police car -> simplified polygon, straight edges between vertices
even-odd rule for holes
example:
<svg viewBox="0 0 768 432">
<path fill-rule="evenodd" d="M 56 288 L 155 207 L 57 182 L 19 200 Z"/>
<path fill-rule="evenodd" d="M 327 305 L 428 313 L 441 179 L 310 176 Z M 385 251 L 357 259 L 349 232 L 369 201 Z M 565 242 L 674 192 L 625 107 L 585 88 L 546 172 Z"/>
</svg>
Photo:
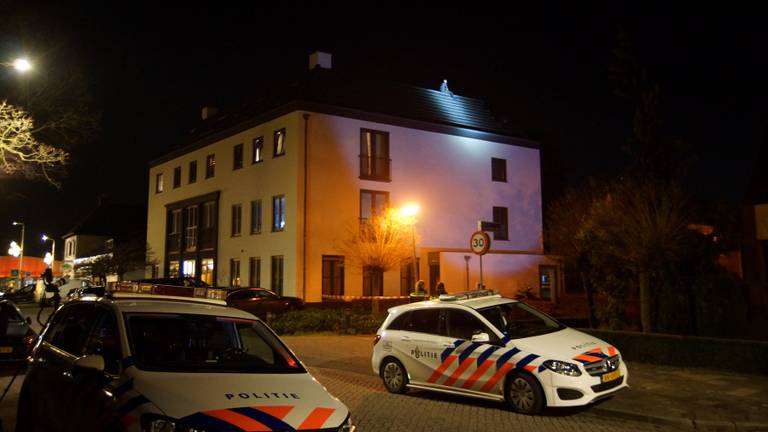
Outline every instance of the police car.
<svg viewBox="0 0 768 432">
<path fill-rule="evenodd" d="M 604 341 L 567 327 L 543 313 L 523 303 L 486 290 L 440 296 L 439 300 L 425 301 L 392 308 L 376 335 L 371 365 L 389 392 L 402 393 L 413 388 L 507 402 L 517 412 L 529 414 L 539 413 L 545 406 L 558 407 L 586 405 L 628 387 L 628 371 L 617 349 Z"/>
<path fill-rule="evenodd" d="M 137 283 L 121 283 L 104 298 L 86 297 L 67 303 L 56 311 L 30 356 L 30 366 L 20 392 L 16 431 L 129 431 L 176 432 L 249 431 L 354 431 L 347 408 L 310 375 L 298 359 L 269 327 L 249 313 L 225 306 L 225 290 L 205 287 L 184 287 Z"/>
</svg>

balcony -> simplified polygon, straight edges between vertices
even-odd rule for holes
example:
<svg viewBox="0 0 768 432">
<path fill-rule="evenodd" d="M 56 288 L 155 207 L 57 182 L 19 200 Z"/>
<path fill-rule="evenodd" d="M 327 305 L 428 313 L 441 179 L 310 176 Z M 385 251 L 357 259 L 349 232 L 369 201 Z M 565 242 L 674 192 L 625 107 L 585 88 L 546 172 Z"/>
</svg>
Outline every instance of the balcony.
<svg viewBox="0 0 768 432">
<path fill-rule="evenodd" d="M 360 163 L 360 179 L 379 181 L 391 181 L 391 159 L 380 157 L 374 157 L 367 155 L 359 155 Z"/>
</svg>

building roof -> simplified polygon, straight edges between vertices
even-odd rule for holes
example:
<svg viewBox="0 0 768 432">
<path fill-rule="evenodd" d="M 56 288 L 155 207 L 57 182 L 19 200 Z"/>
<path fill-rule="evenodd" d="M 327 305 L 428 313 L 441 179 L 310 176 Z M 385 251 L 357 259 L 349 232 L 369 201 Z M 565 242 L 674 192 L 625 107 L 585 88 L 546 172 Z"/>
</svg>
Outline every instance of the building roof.
<svg viewBox="0 0 768 432">
<path fill-rule="evenodd" d="M 201 121 L 188 137 L 169 153 L 151 162 L 153 166 L 290 112 L 300 110 L 319 112 L 392 124 L 408 127 L 486 139 L 528 147 L 539 147 L 536 142 L 520 138 L 516 138 L 508 125 L 496 119 L 482 100 L 456 95 L 449 91 L 443 91 L 396 83 L 363 79 L 356 76 L 333 70 L 314 68 L 301 79 L 286 86 L 270 86 L 260 98 L 251 101 L 241 108 L 219 114 L 205 121 Z"/>
<path fill-rule="evenodd" d="M 85 235 L 104 236 L 114 238 L 119 238 L 132 235 L 146 229 L 146 209 L 142 206 L 108 203 L 102 201 L 62 237 L 66 238 L 76 235 Z"/>
</svg>

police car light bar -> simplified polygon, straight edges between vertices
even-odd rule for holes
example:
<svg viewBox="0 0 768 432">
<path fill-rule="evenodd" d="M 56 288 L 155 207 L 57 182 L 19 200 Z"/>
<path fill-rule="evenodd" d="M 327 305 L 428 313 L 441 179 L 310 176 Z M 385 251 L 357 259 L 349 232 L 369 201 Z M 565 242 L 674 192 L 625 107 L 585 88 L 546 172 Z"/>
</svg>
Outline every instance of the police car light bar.
<svg viewBox="0 0 768 432">
<path fill-rule="evenodd" d="M 221 288 L 201 287 L 190 287 L 133 282 L 117 282 L 109 292 L 114 297 L 155 296 L 169 297 L 190 298 L 205 301 L 212 301 L 218 304 L 226 304 L 226 290 Z"/>
<path fill-rule="evenodd" d="M 471 299 L 490 296 L 499 295 L 493 290 L 480 290 L 474 291 L 459 292 L 451 294 L 443 294 L 439 296 L 439 301 L 454 301 Z"/>
</svg>

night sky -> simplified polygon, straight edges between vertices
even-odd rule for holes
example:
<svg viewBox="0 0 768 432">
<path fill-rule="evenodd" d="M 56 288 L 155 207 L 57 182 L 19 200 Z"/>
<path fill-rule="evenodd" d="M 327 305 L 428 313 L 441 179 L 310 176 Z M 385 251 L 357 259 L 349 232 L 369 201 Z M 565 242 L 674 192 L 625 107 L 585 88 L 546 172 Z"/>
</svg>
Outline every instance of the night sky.
<svg viewBox="0 0 768 432">
<path fill-rule="evenodd" d="M 40 182 L 0 178 L 0 249 L 20 234 L 10 221 L 18 218 L 27 224 L 27 254 L 40 255 L 39 233 L 63 235 L 96 204 L 98 195 L 105 194 L 117 203 L 146 203 L 148 161 L 166 152 L 197 122 L 203 105 L 229 106 L 258 93 L 259 88 L 295 79 L 307 69 L 307 55 L 318 48 L 333 54 L 334 69 L 437 89 L 445 77 L 453 93 L 482 99 L 519 134 L 542 142 L 545 198 L 590 176 L 618 173 L 624 160 L 620 149 L 630 133 L 632 107 L 614 95 L 608 71 L 620 32 L 626 33 L 635 46 L 637 56 L 661 89 L 661 106 L 666 134 L 688 141 L 696 161 L 688 187 L 696 194 L 727 199 L 736 205 L 742 202 L 753 174 L 760 172 L 766 138 L 766 106 L 768 67 L 765 48 L 768 41 L 765 10 L 729 7 L 719 9 L 650 7 L 644 2 L 623 10 L 596 5 L 593 9 L 552 4 L 539 10 L 439 5 L 418 10 L 378 4 L 375 11 L 362 3 L 343 10 L 294 5 L 290 10 L 223 5 L 223 1 L 163 9 L 160 1 L 150 4 L 101 2 L 74 8 L 67 2 L 0 2 L 0 56 L 8 59 L 26 50 L 38 68 L 26 85 L 33 87 L 36 79 L 51 79 L 63 71 L 81 71 L 101 117 L 101 131 L 93 140 L 73 145 L 69 174 L 60 192 Z M 8 68 L 0 71 L 0 91 L 9 93 L 18 80 Z"/>
</svg>

